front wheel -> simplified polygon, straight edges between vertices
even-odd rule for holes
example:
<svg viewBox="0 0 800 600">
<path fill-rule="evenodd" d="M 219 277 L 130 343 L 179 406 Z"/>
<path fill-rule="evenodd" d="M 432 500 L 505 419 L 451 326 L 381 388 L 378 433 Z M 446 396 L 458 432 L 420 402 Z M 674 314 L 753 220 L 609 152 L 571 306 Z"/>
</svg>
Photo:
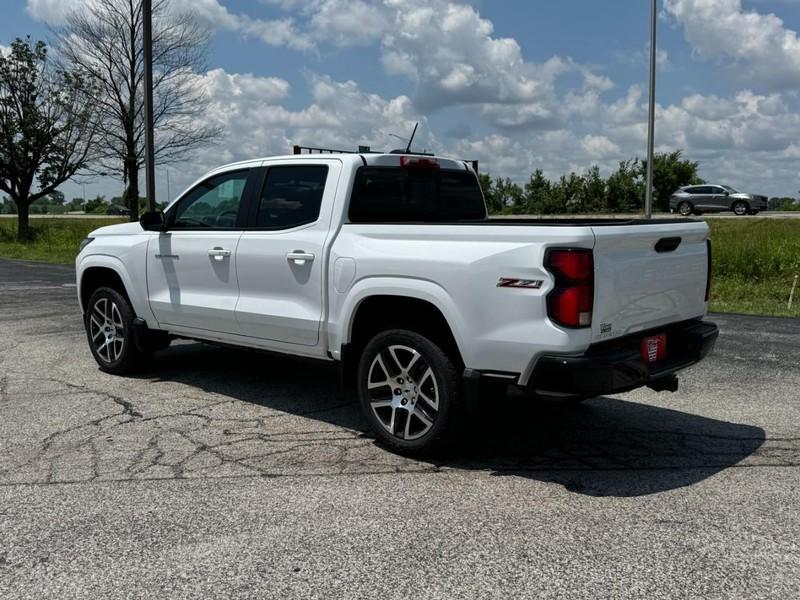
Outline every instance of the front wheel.
<svg viewBox="0 0 800 600">
<path fill-rule="evenodd" d="M 693 205 L 687 201 L 683 201 L 678 204 L 678 209 L 679 213 L 683 216 L 690 216 L 693 212 Z"/>
<path fill-rule="evenodd" d="M 732 207 L 733 212 L 738 216 L 743 216 L 747 215 L 749 211 L 749 207 L 747 203 L 743 201 L 736 201 Z"/>
<path fill-rule="evenodd" d="M 413 331 L 394 329 L 377 334 L 365 347 L 360 357 L 357 380 L 360 405 L 367 421 L 379 441 L 397 451 L 408 454 L 428 453 L 441 446 L 457 428 L 462 412 L 461 387 L 457 370 L 451 357 L 430 339 Z"/>
<path fill-rule="evenodd" d="M 133 321 L 135 316 L 132 308 L 126 299 L 117 291 L 111 288 L 101 287 L 92 294 L 85 308 L 84 323 L 91 352 L 101 370 L 114 374 L 123 374 L 133 372 L 140 368 L 147 356 L 136 346 L 133 335 Z"/>
</svg>

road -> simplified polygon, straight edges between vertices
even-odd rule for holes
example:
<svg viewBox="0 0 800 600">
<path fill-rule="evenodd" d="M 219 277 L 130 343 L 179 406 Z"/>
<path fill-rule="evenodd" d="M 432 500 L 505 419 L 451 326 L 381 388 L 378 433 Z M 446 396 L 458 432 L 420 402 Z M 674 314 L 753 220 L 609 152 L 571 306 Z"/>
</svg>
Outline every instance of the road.
<svg viewBox="0 0 800 600">
<path fill-rule="evenodd" d="M 126 378 L 103 375 L 92 361 L 80 323 L 72 272 L 64 267 L 0 259 L 0 598 L 472 598 L 639 597 L 788 598 L 800 596 L 800 320 L 714 315 L 723 332 L 712 358 L 686 372 L 677 394 L 643 391 L 593 400 L 573 410 L 540 409 L 520 395 L 493 399 L 463 445 L 434 460 L 409 460 L 380 449 L 367 434 L 352 398 L 338 389 L 336 370 L 324 365 L 184 342 L 165 351 L 149 373 Z"/>
</svg>

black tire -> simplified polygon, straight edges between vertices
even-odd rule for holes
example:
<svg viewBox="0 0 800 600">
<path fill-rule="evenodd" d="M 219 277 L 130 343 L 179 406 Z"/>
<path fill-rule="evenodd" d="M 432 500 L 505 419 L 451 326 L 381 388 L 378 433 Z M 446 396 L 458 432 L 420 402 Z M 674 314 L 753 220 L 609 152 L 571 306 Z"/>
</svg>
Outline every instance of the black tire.
<svg viewBox="0 0 800 600">
<path fill-rule="evenodd" d="M 739 216 L 746 216 L 750 211 L 748 203 L 742 200 L 738 200 L 732 204 L 731 208 L 734 213 Z"/>
<path fill-rule="evenodd" d="M 454 360 L 440 346 L 421 334 L 404 329 L 393 329 L 379 333 L 369 341 L 360 356 L 357 377 L 359 400 L 364 416 L 379 442 L 397 452 L 409 455 L 429 454 L 449 442 L 463 423 L 464 410 L 461 381 Z"/>
<path fill-rule="evenodd" d="M 691 202 L 684 200 L 677 205 L 677 209 L 679 213 L 683 216 L 689 216 L 694 212 L 694 208 Z"/>
<path fill-rule="evenodd" d="M 113 374 L 126 374 L 135 372 L 143 367 L 149 356 L 138 348 L 134 339 L 133 328 L 134 312 L 126 298 L 116 290 L 108 287 L 101 287 L 93 292 L 85 308 L 84 323 L 91 352 L 101 370 Z"/>
</svg>

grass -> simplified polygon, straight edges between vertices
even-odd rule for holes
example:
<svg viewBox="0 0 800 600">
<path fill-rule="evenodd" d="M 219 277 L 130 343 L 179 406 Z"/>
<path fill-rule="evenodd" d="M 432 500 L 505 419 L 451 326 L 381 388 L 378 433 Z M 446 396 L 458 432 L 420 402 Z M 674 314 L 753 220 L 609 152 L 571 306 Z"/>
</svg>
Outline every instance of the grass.
<svg viewBox="0 0 800 600">
<path fill-rule="evenodd" d="M 714 311 L 800 317 L 800 281 L 796 290 L 792 310 L 788 309 L 787 304 L 794 277 L 800 273 L 800 221 L 795 219 L 765 219 L 744 218 L 710 220 L 713 254 L 713 273 L 710 310 Z"/>
<path fill-rule="evenodd" d="M 713 245 L 714 269 L 710 307 L 712 311 L 800 317 L 800 282 L 795 293 L 795 301 L 791 311 L 786 307 L 794 276 L 800 273 L 800 220 L 743 218 L 709 220 Z M 78 244 L 92 230 L 105 225 L 125 221 L 119 218 L 97 219 L 31 219 L 31 227 L 34 237 L 32 242 L 22 244 L 16 243 L 16 219 L 0 219 L 0 256 L 67 264 L 71 264 L 78 250 Z"/>
<path fill-rule="evenodd" d="M 53 263 L 72 264 L 78 252 L 79 243 L 93 230 L 103 226 L 123 222 L 124 219 L 110 217 L 101 219 L 63 218 L 54 218 L 30 219 L 30 230 L 33 237 L 33 241 L 22 244 L 16 241 L 17 231 L 17 218 L 0 218 L 0 256 L 7 258 L 29 259 Z"/>
</svg>

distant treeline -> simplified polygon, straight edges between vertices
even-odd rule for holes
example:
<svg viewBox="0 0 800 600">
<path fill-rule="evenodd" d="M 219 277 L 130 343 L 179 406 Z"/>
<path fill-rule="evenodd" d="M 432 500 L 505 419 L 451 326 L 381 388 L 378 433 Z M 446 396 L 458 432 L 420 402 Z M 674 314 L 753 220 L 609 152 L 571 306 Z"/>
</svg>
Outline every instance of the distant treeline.
<svg viewBox="0 0 800 600">
<path fill-rule="evenodd" d="M 79 212 L 87 214 L 105 214 L 110 207 L 127 207 L 128 204 L 123 196 L 112 197 L 110 201 L 104 196 L 100 195 L 87 199 L 76 197 L 68 201 L 65 198 L 63 192 L 55 191 L 50 194 L 32 203 L 29 210 L 30 214 L 49 214 L 54 215 Z M 0 200 L 0 214 L 17 214 L 17 207 L 9 198 L 5 197 Z M 140 212 L 145 211 L 147 203 L 145 197 L 139 197 Z M 166 203 L 156 203 L 158 208 L 166 208 Z"/>
<path fill-rule="evenodd" d="M 646 161 L 635 158 L 620 163 L 617 169 L 606 178 L 601 177 L 599 167 L 593 166 L 583 173 L 572 172 L 554 181 L 545 177 L 542 170 L 536 170 L 525 184 L 521 186 L 507 178 L 493 178 L 488 174 L 481 174 L 480 179 L 489 210 L 492 214 L 576 214 L 602 212 L 607 213 L 639 211 L 643 208 L 645 195 Z M 654 158 L 654 210 L 667 212 L 669 208 L 669 198 L 676 189 L 684 185 L 705 183 L 698 175 L 698 163 L 683 159 L 679 150 L 671 153 L 657 153 Z M 800 205 L 796 204 L 794 198 L 775 198 L 770 201 L 770 208 L 778 210 L 800 210 Z M 757 193 L 757 190 L 743 190 Z"/>
</svg>

